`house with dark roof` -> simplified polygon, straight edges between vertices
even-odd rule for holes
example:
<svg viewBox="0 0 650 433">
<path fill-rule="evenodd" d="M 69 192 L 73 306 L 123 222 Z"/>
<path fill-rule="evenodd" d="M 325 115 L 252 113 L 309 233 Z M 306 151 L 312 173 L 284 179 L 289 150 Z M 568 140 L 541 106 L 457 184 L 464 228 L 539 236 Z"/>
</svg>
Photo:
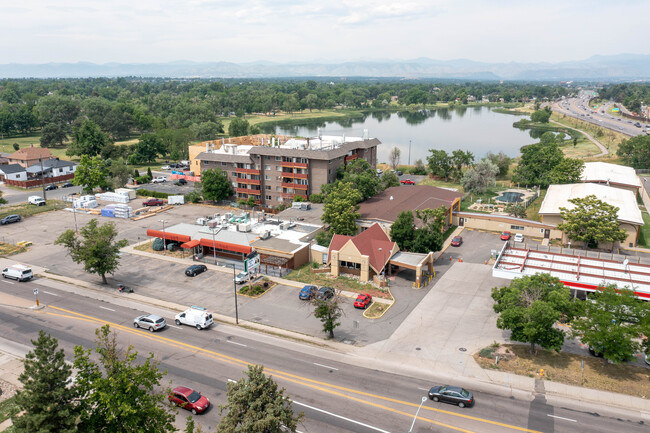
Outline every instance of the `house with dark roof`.
<svg viewBox="0 0 650 433">
<path fill-rule="evenodd" d="M 379 224 L 375 223 L 367 229 L 355 236 L 334 235 L 330 243 L 328 251 L 328 263 L 330 267 L 331 274 L 335 276 L 345 274 L 358 276 L 360 281 L 365 282 L 373 280 L 379 283 L 384 279 L 377 276 L 390 275 L 393 268 L 403 268 L 415 270 L 415 284 L 420 284 L 422 280 L 422 274 L 425 270 L 432 274 L 433 268 L 433 253 L 425 254 L 400 252 L 399 247 L 396 242 L 391 241 L 388 235 Z"/>
<path fill-rule="evenodd" d="M 7 158 L 10 163 L 20 164 L 22 167 L 26 168 L 32 165 L 54 158 L 49 149 L 37 147 L 25 147 L 11 154 Z"/>
<path fill-rule="evenodd" d="M 357 221 L 357 225 L 363 230 L 378 222 L 387 231 L 397 219 L 399 214 L 404 211 L 412 211 L 428 209 L 436 209 L 442 206 L 446 208 L 447 218 L 447 225 L 452 224 L 452 212 L 459 211 L 463 194 L 452 190 L 426 185 L 403 185 L 395 187 L 391 187 L 359 204 L 359 211 L 360 217 Z M 414 214 L 416 226 L 422 225 L 421 221 Z"/>
<path fill-rule="evenodd" d="M 27 181 L 27 173 L 25 168 L 18 164 L 7 164 L 5 165 L 0 165 L 0 181 L 6 182 L 7 180 L 12 181 Z"/>
<path fill-rule="evenodd" d="M 47 178 L 71 175 L 76 171 L 77 163 L 69 161 L 60 160 L 57 158 L 42 161 L 42 169 L 41 167 L 41 163 L 39 162 L 26 168 L 29 178 L 40 178 L 41 174 Z"/>
</svg>

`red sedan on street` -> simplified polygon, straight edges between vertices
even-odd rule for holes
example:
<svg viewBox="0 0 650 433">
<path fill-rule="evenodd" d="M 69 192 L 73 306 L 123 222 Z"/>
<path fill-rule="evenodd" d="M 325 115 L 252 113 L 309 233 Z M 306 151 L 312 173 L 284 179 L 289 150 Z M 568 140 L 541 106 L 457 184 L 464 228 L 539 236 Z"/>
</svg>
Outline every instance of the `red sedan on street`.
<svg viewBox="0 0 650 433">
<path fill-rule="evenodd" d="M 209 400 L 198 392 L 185 387 L 180 386 L 173 389 L 168 397 L 170 402 L 180 407 L 190 411 L 195 415 L 203 412 L 209 408 L 210 404 Z"/>
<path fill-rule="evenodd" d="M 406 185 L 415 185 L 415 181 L 414 181 L 410 179 L 404 179 L 400 181 L 401 184 Z"/>
<path fill-rule="evenodd" d="M 366 309 L 372 302 L 372 298 L 373 297 L 368 294 L 360 294 L 354 303 L 354 307 L 357 308 Z"/>
</svg>

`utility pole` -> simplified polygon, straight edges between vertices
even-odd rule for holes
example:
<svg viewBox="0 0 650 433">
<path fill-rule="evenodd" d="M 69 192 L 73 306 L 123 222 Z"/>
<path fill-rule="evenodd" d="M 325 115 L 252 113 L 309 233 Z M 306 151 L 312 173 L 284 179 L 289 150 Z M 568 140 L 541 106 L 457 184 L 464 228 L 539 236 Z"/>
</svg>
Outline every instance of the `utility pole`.
<svg viewBox="0 0 650 433">
<path fill-rule="evenodd" d="M 44 171 L 42 157 L 39 157 L 40 166 L 41 170 L 41 181 L 43 193 L 43 200 L 47 201 L 46 200 L 46 193 L 44 179 Z"/>
</svg>

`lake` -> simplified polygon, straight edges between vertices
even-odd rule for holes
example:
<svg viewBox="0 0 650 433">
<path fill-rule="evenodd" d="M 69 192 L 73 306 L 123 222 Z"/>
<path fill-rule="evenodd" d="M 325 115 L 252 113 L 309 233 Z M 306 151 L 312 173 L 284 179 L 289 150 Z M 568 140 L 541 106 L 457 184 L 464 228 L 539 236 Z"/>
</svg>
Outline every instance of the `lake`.
<svg viewBox="0 0 650 433">
<path fill-rule="evenodd" d="M 317 136 L 319 127 L 323 135 L 363 136 L 363 130 L 367 128 L 370 137 L 379 139 L 382 143 L 378 148 L 379 162 L 388 162 L 388 157 L 391 149 L 396 146 L 401 150 L 400 164 L 409 164 L 409 140 L 411 141 L 410 164 L 421 158 L 425 164 L 429 149 L 443 149 L 449 153 L 457 149 L 472 151 L 477 161 L 491 151 L 498 154 L 499 150 L 512 157 L 518 156 L 522 146 L 538 141 L 532 138 L 529 132 L 515 128 L 511 125 L 520 118 L 519 116 L 497 113 L 486 107 L 460 107 L 408 112 L 370 112 L 358 117 L 324 121 L 320 120 L 309 120 L 291 125 L 271 124 L 264 125 L 263 132 L 306 137 Z"/>
</svg>

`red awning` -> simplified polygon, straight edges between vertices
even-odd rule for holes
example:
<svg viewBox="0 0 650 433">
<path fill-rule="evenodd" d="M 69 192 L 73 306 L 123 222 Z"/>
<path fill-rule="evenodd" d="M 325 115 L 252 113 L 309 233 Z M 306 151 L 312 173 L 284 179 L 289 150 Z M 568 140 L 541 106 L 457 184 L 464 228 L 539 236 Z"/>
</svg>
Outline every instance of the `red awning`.
<svg viewBox="0 0 650 433">
<path fill-rule="evenodd" d="M 252 250 L 251 246 L 235 244 L 224 242 L 218 241 L 214 241 L 210 239 L 205 239 L 201 238 L 200 241 L 200 245 L 203 246 L 212 248 L 213 246 L 216 248 L 228 251 L 236 252 L 240 253 L 249 254 Z"/>
<path fill-rule="evenodd" d="M 147 236 L 160 238 L 162 239 L 164 237 L 166 241 L 175 241 L 183 243 L 191 241 L 191 237 L 188 235 L 175 234 L 166 230 L 163 237 L 163 232 L 158 230 L 148 229 L 147 232 Z"/>
<path fill-rule="evenodd" d="M 199 240 L 191 240 L 191 241 L 181 244 L 181 248 L 188 249 L 193 248 L 199 245 L 200 244 Z"/>
</svg>

